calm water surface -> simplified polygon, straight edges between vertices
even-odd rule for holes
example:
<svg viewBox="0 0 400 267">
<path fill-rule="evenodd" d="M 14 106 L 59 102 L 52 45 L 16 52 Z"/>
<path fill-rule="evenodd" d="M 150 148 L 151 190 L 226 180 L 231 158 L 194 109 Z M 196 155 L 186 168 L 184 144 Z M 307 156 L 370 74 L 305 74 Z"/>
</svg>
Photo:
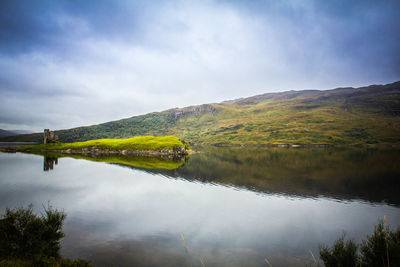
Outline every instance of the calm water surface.
<svg viewBox="0 0 400 267">
<path fill-rule="evenodd" d="M 373 226 L 386 215 L 388 223 L 393 227 L 400 226 L 400 152 L 396 150 L 319 149 L 203 148 L 201 153 L 190 156 L 185 162 L 169 164 L 170 169 L 144 168 L 143 158 L 138 159 L 120 158 L 111 160 L 95 158 L 81 159 L 51 155 L 13 154 L 0 153 L 0 208 L 23 206 L 33 203 L 38 213 L 48 201 L 55 207 L 68 213 L 64 228 L 66 236 L 62 243 L 62 253 L 65 257 L 90 259 L 95 265 L 134 266 L 202 266 L 201 260 L 207 266 L 266 266 L 265 257 L 275 266 L 303 266 L 312 262 L 310 251 L 317 255 L 319 244 L 324 243 L 329 245 L 346 231 L 347 236 L 358 241 L 373 231 Z M 105 163 L 100 161 L 119 162 L 125 165 Z"/>
</svg>

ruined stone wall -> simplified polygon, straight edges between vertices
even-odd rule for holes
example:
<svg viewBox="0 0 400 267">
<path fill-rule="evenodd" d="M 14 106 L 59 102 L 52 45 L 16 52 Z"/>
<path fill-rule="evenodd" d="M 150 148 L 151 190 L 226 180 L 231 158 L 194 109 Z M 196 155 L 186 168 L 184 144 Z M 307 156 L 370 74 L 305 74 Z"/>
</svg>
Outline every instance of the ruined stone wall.
<svg viewBox="0 0 400 267">
<path fill-rule="evenodd" d="M 48 130 L 50 129 L 44 129 L 44 138 L 43 142 L 44 144 L 51 143 L 56 143 L 58 140 L 58 136 L 54 134 L 56 133 L 53 131 Z"/>
</svg>

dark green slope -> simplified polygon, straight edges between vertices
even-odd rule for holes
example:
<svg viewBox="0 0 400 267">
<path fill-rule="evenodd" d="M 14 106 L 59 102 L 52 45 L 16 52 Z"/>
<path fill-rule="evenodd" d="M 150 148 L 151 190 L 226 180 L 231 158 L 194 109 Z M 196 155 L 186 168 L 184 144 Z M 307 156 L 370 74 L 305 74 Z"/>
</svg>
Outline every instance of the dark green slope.
<svg viewBox="0 0 400 267">
<path fill-rule="evenodd" d="M 57 131 L 61 141 L 67 142 L 87 140 L 101 138 L 123 138 L 141 135 L 174 135 L 193 143 L 214 144 L 332 144 L 336 145 L 357 144 L 400 144 L 400 82 L 384 85 L 375 85 L 358 88 L 343 88 L 321 91 L 315 90 L 293 91 L 278 93 L 271 93 L 215 104 L 208 104 L 177 109 L 172 109 L 86 127 L 81 127 L 68 130 Z M 17 137 L 21 140 L 41 140 L 41 135 L 26 135 Z"/>
</svg>

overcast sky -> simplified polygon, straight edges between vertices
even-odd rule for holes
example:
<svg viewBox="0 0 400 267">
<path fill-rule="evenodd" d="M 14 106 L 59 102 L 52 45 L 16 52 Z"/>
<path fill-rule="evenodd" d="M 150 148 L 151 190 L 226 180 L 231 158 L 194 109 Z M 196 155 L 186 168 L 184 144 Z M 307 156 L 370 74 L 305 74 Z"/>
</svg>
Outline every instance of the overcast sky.
<svg viewBox="0 0 400 267">
<path fill-rule="evenodd" d="M 0 0 L 0 128 L 41 131 L 45 128 L 60 129 L 94 124 L 172 108 L 205 103 L 212 103 L 269 92 L 308 89 L 329 89 L 342 86 L 357 86 L 388 83 L 400 80 L 400 1 L 396 0 L 338 0 L 326 1 L 314 0 L 198 1 L 145 1 L 15 0 Z"/>
</svg>

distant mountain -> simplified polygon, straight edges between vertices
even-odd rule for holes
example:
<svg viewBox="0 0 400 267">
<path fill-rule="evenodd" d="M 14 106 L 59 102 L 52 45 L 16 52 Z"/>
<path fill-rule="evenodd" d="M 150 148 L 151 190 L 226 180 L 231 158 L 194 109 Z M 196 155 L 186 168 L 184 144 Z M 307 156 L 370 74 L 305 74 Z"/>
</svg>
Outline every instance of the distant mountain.
<svg viewBox="0 0 400 267">
<path fill-rule="evenodd" d="M 14 136 L 18 135 L 27 134 L 32 134 L 32 132 L 31 131 L 19 130 L 6 130 L 0 129 L 0 137 Z"/>
<path fill-rule="evenodd" d="M 30 134 L 34 133 L 32 131 L 22 130 L 10 130 L 10 132 L 12 132 L 18 135 L 26 134 Z"/>
<path fill-rule="evenodd" d="M 0 129 L 0 137 L 10 136 L 14 136 L 18 134 L 16 133 L 11 131 Z"/>
<path fill-rule="evenodd" d="M 385 85 L 374 85 L 357 88 L 340 88 L 329 90 L 314 90 L 292 91 L 277 93 L 269 93 L 220 103 L 178 108 L 133 117 L 91 126 L 62 130 L 56 132 L 62 142 L 81 141 L 100 138 L 123 138 L 140 135 L 174 135 L 192 143 L 203 144 L 241 144 L 254 145 L 277 144 L 330 144 L 335 145 L 378 144 L 400 144 L 400 81 Z M 37 141 L 42 141 L 42 133 L 3 138 L 0 140 Z"/>
</svg>

